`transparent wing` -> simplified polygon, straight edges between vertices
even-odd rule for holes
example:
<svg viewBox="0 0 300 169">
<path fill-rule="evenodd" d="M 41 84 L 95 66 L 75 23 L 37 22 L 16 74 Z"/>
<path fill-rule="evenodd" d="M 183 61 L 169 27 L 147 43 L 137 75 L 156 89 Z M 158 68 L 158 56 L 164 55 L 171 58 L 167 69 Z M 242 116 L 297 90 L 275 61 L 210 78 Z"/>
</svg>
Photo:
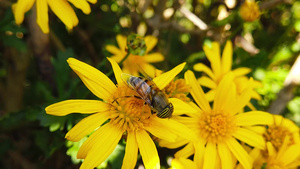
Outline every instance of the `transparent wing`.
<svg viewBox="0 0 300 169">
<path fill-rule="evenodd" d="M 142 78 L 133 76 L 129 74 L 123 73 L 121 75 L 122 80 L 133 90 L 137 93 L 138 97 L 139 95 L 141 99 L 142 99 L 151 107 L 152 107 L 151 100 L 151 96 L 148 94 L 150 93 L 149 89 L 151 89 L 149 85 L 148 87 L 148 84 L 143 81 L 145 80 L 137 80 L 140 82 L 133 82 L 136 81 L 132 79 L 139 79 L 137 78 L 144 79 Z M 140 86 L 137 89 L 137 85 L 142 85 Z M 136 84 L 139 83 L 141 84 Z"/>
</svg>

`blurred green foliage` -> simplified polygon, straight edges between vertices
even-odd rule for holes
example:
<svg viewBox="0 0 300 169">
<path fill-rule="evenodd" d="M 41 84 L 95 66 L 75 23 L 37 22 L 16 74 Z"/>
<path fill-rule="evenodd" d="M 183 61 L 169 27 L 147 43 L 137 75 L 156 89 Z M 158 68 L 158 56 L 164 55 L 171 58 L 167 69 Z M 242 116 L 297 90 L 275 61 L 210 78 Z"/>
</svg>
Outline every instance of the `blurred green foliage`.
<svg viewBox="0 0 300 169">
<path fill-rule="evenodd" d="M 3 0 L 8 4 L 0 3 L 0 125 L 0 168 L 6 169 L 21 168 L 61 168 L 68 169 L 79 168 L 80 160 L 76 160 L 76 154 L 84 139 L 75 143 L 65 140 L 64 135 L 79 121 L 86 116 L 79 114 L 73 114 L 62 117 L 50 116 L 45 113 L 45 107 L 56 102 L 69 99 L 97 99 L 94 95 L 87 89 L 67 64 L 67 58 L 74 57 L 96 67 L 104 73 L 111 72 L 111 66 L 105 58 L 111 56 L 105 49 L 105 45 L 110 44 L 117 45 L 115 38 L 117 34 L 139 33 L 143 35 L 151 34 L 158 37 L 158 44 L 154 50 L 162 53 L 165 57 L 165 61 L 154 65 L 159 69 L 166 70 L 183 62 L 187 61 L 187 69 L 191 69 L 195 63 L 201 62 L 207 64 L 209 63 L 202 49 L 202 44 L 217 40 L 222 43 L 229 39 L 235 41 L 233 67 L 249 67 L 253 72 L 249 75 L 262 82 L 263 87 L 258 89 L 263 98 L 255 107 L 260 110 L 267 110 L 271 102 L 277 98 L 277 93 L 284 87 L 283 83 L 300 51 L 300 2 L 286 3 L 280 0 L 280 3 L 265 7 L 259 20 L 252 22 L 244 22 L 239 15 L 239 8 L 243 1 L 232 1 L 237 3 L 232 7 L 222 1 L 212 0 L 188 0 L 183 3 L 175 0 L 153 1 L 143 1 L 149 3 L 146 9 L 140 8 L 138 0 L 117 0 L 99 1 L 95 4 L 91 4 L 92 12 L 88 15 L 83 14 L 80 10 L 74 8 L 79 20 L 79 25 L 72 30 L 66 30 L 65 25 L 50 11 L 50 34 L 46 36 L 50 39 L 46 42 L 40 42 L 46 49 L 40 53 L 36 53 L 37 46 L 33 43 L 36 32 L 30 29 L 29 25 L 34 23 L 27 18 L 32 14 L 30 10 L 26 16 L 27 20 L 20 26 L 16 26 L 10 5 L 15 1 Z M 295 96 L 288 104 L 282 114 L 300 125 L 300 89 L 298 84 L 293 91 Z M 120 168 L 124 153 L 124 143 L 120 143 L 107 160 L 99 168 Z M 209 26 L 209 30 L 201 30 L 189 19 L 180 12 L 180 7 L 186 7 Z M 158 151 L 164 151 L 161 156 L 162 169 L 169 167 L 166 161 L 168 157 L 172 156 L 172 150 L 159 149 Z M 16 103 L 13 109 L 6 106 L 8 101 Z M 22 92 L 13 93 L 20 87 Z M 139 160 L 137 166 L 141 165 L 143 161 Z M 29 62 L 27 67 L 24 58 Z M 10 83 L 15 84 L 12 89 Z M 112 74 L 110 79 L 115 80 Z M 223 11 L 226 15 L 221 17 Z M 265 1 L 259 1 L 261 5 Z M 241 37 L 244 41 L 240 41 Z"/>
</svg>

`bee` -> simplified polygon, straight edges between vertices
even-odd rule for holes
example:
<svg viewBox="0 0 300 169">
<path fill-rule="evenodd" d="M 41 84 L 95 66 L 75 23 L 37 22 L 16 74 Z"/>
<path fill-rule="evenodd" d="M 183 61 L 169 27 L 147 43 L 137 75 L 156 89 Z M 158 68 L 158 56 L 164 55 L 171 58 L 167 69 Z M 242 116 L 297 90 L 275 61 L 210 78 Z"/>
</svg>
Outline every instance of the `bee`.
<svg viewBox="0 0 300 169">
<path fill-rule="evenodd" d="M 157 117 L 162 118 L 170 118 L 172 114 L 174 109 L 172 103 L 169 102 L 166 96 L 157 86 L 152 80 L 149 76 L 142 77 L 138 77 L 123 73 L 122 72 L 121 77 L 126 84 L 139 95 L 139 97 L 145 101 L 151 108 L 151 112 L 152 114 L 157 113 Z"/>
</svg>

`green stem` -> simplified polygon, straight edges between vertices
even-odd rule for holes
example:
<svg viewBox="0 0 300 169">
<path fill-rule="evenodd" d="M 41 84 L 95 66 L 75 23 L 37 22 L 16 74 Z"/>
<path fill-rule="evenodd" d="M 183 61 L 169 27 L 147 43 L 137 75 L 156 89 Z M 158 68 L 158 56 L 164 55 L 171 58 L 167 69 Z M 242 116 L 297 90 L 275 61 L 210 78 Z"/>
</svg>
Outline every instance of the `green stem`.
<svg viewBox="0 0 300 169">
<path fill-rule="evenodd" d="M 130 54 L 130 52 L 128 52 L 124 58 L 119 62 L 119 65 L 122 65 L 125 60 L 127 59 Z"/>
</svg>

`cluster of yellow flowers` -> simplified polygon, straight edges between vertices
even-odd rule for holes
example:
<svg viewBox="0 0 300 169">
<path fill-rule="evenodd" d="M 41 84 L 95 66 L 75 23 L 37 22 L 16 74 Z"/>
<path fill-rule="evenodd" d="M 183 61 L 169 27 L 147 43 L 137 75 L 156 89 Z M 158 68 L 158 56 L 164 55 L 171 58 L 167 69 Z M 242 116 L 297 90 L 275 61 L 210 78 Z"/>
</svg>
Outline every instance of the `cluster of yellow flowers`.
<svg viewBox="0 0 300 169">
<path fill-rule="evenodd" d="M 16 24 L 20 25 L 24 20 L 24 16 L 26 12 L 28 12 L 35 4 L 37 19 L 37 23 L 41 29 L 45 34 L 49 33 L 49 28 L 48 5 L 55 15 L 65 24 L 68 29 L 71 29 L 79 23 L 78 19 L 74 11 L 69 2 L 73 4 L 76 8 L 81 9 L 83 13 L 88 14 L 92 11 L 91 10 L 89 3 L 95 4 L 98 0 L 17 0 L 17 2 L 12 5 L 12 9 L 15 17 Z M 260 16 L 260 12 L 259 7 L 254 0 L 246 0 L 242 5 L 240 9 L 240 15 L 243 20 L 251 22 L 257 20 Z M 117 59 L 120 51 L 112 49 L 111 47 L 107 47 L 115 54 Z M 123 37 L 118 37 L 121 42 Z M 126 65 L 123 66 L 127 67 L 123 69 L 129 69 Z M 120 46 L 121 49 L 125 46 Z M 162 59 L 160 56 L 158 60 Z M 143 62 L 143 60 L 140 61 Z"/>
<path fill-rule="evenodd" d="M 24 16 L 26 12 L 27 12 L 35 5 L 36 9 L 37 21 L 37 23 L 41 29 L 44 33 L 49 33 L 49 27 L 48 6 L 49 6 L 55 15 L 65 24 L 68 29 L 71 29 L 79 23 L 78 19 L 72 7 L 68 2 L 70 2 L 77 8 L 81 9 L 85 14 L 89 14 L 91 11 L 91 9 L 88 2 L 95 4 L 98 0 L 19 0 L 11 6 L 15 17 L 16 24 L 21 24 L 24 20 Z"/>
<path fill-rule="evenodd" d="M 92 133 L 82 145 L 77 155 L 78 159 L 84 159 L 80 169 L 91 169 L 101 164 L 113 151 L 123 137 L 126 141 L 126 146 L 122 169 L 133 169 L 136 164 L 139 152 L 146 169 L 160 169 L 160 161 L 155 142 L 160 146 L 172 149 L 181 148 L 174 156 L 171 168 L 176 169 L 232 169 L 239 168 L 249 169 L 256 168 L 274 169 L 295 168 L 300 167 L 300 153 L 299 128 L 291 121 L 280 116 L 261 111 L 253 110 L 245 112 L 244 107 L 249 104 L 251 98 L 260 99 L 258 94 L 253 90 L 259 83 L 246 76 L 251 70 L 247 68 L 239 68 L 232 70 L 232 43 L 228 40 L 220 57 L 220 45 L 216 42 L 203 48 L 211 64 L 210 68 L 201 63 L 194 65 L 194 70 L 203 72 L 208 76 L 203 76 L 197 80 L 192 70 L 187 70 L 184 74 L 184 79 L 173 79 L 184 69 L 185 63 L 179 65 L 167 72 L 158 74 L 153 81 L 166 95 L 175 108 L 171 118 L 160 118 L 153 114 L 149 105 L 142 99 L 138 97 L 137 93 L 124 82 L 121 76 L 123 72 L 138 75 L 138 69 L 134 68 L 136 63 L 147 72 L 157 72 L 149 63 L 161 61 L 165 58 L 160 53 L 149 53 L 157 43 L 157 39 L 151 36 L 145 37 L 145 43 L 148 48 L 145 56 L 131 55 L 124 61 L 121 69 L 118 63 L 127 55 L 126 46 L 126 36 L 117 35 L 118 48 L 109 44 L 106 49 L 115 55 L 108 59 L 112 66 L 117 84 L 113 83 L 106 75 L 91 66 L 73 58 L 67 60 L 69 65 L 93 94 L 100 98 L 100 100 L 68 100 L 53 104 L 46 108 L 46 113 L 51 115 L 62 116 L 72 113 L 83 113 L 91 115 L 83 119 L 66 134 L 66 139 L 77 142 L 90 133 Z M 210 88 L 209 92 L 205 94 L 200 85 Z M 192 95 L 192 99 L 186 99 L 188 92 Z"/>
</svg>

